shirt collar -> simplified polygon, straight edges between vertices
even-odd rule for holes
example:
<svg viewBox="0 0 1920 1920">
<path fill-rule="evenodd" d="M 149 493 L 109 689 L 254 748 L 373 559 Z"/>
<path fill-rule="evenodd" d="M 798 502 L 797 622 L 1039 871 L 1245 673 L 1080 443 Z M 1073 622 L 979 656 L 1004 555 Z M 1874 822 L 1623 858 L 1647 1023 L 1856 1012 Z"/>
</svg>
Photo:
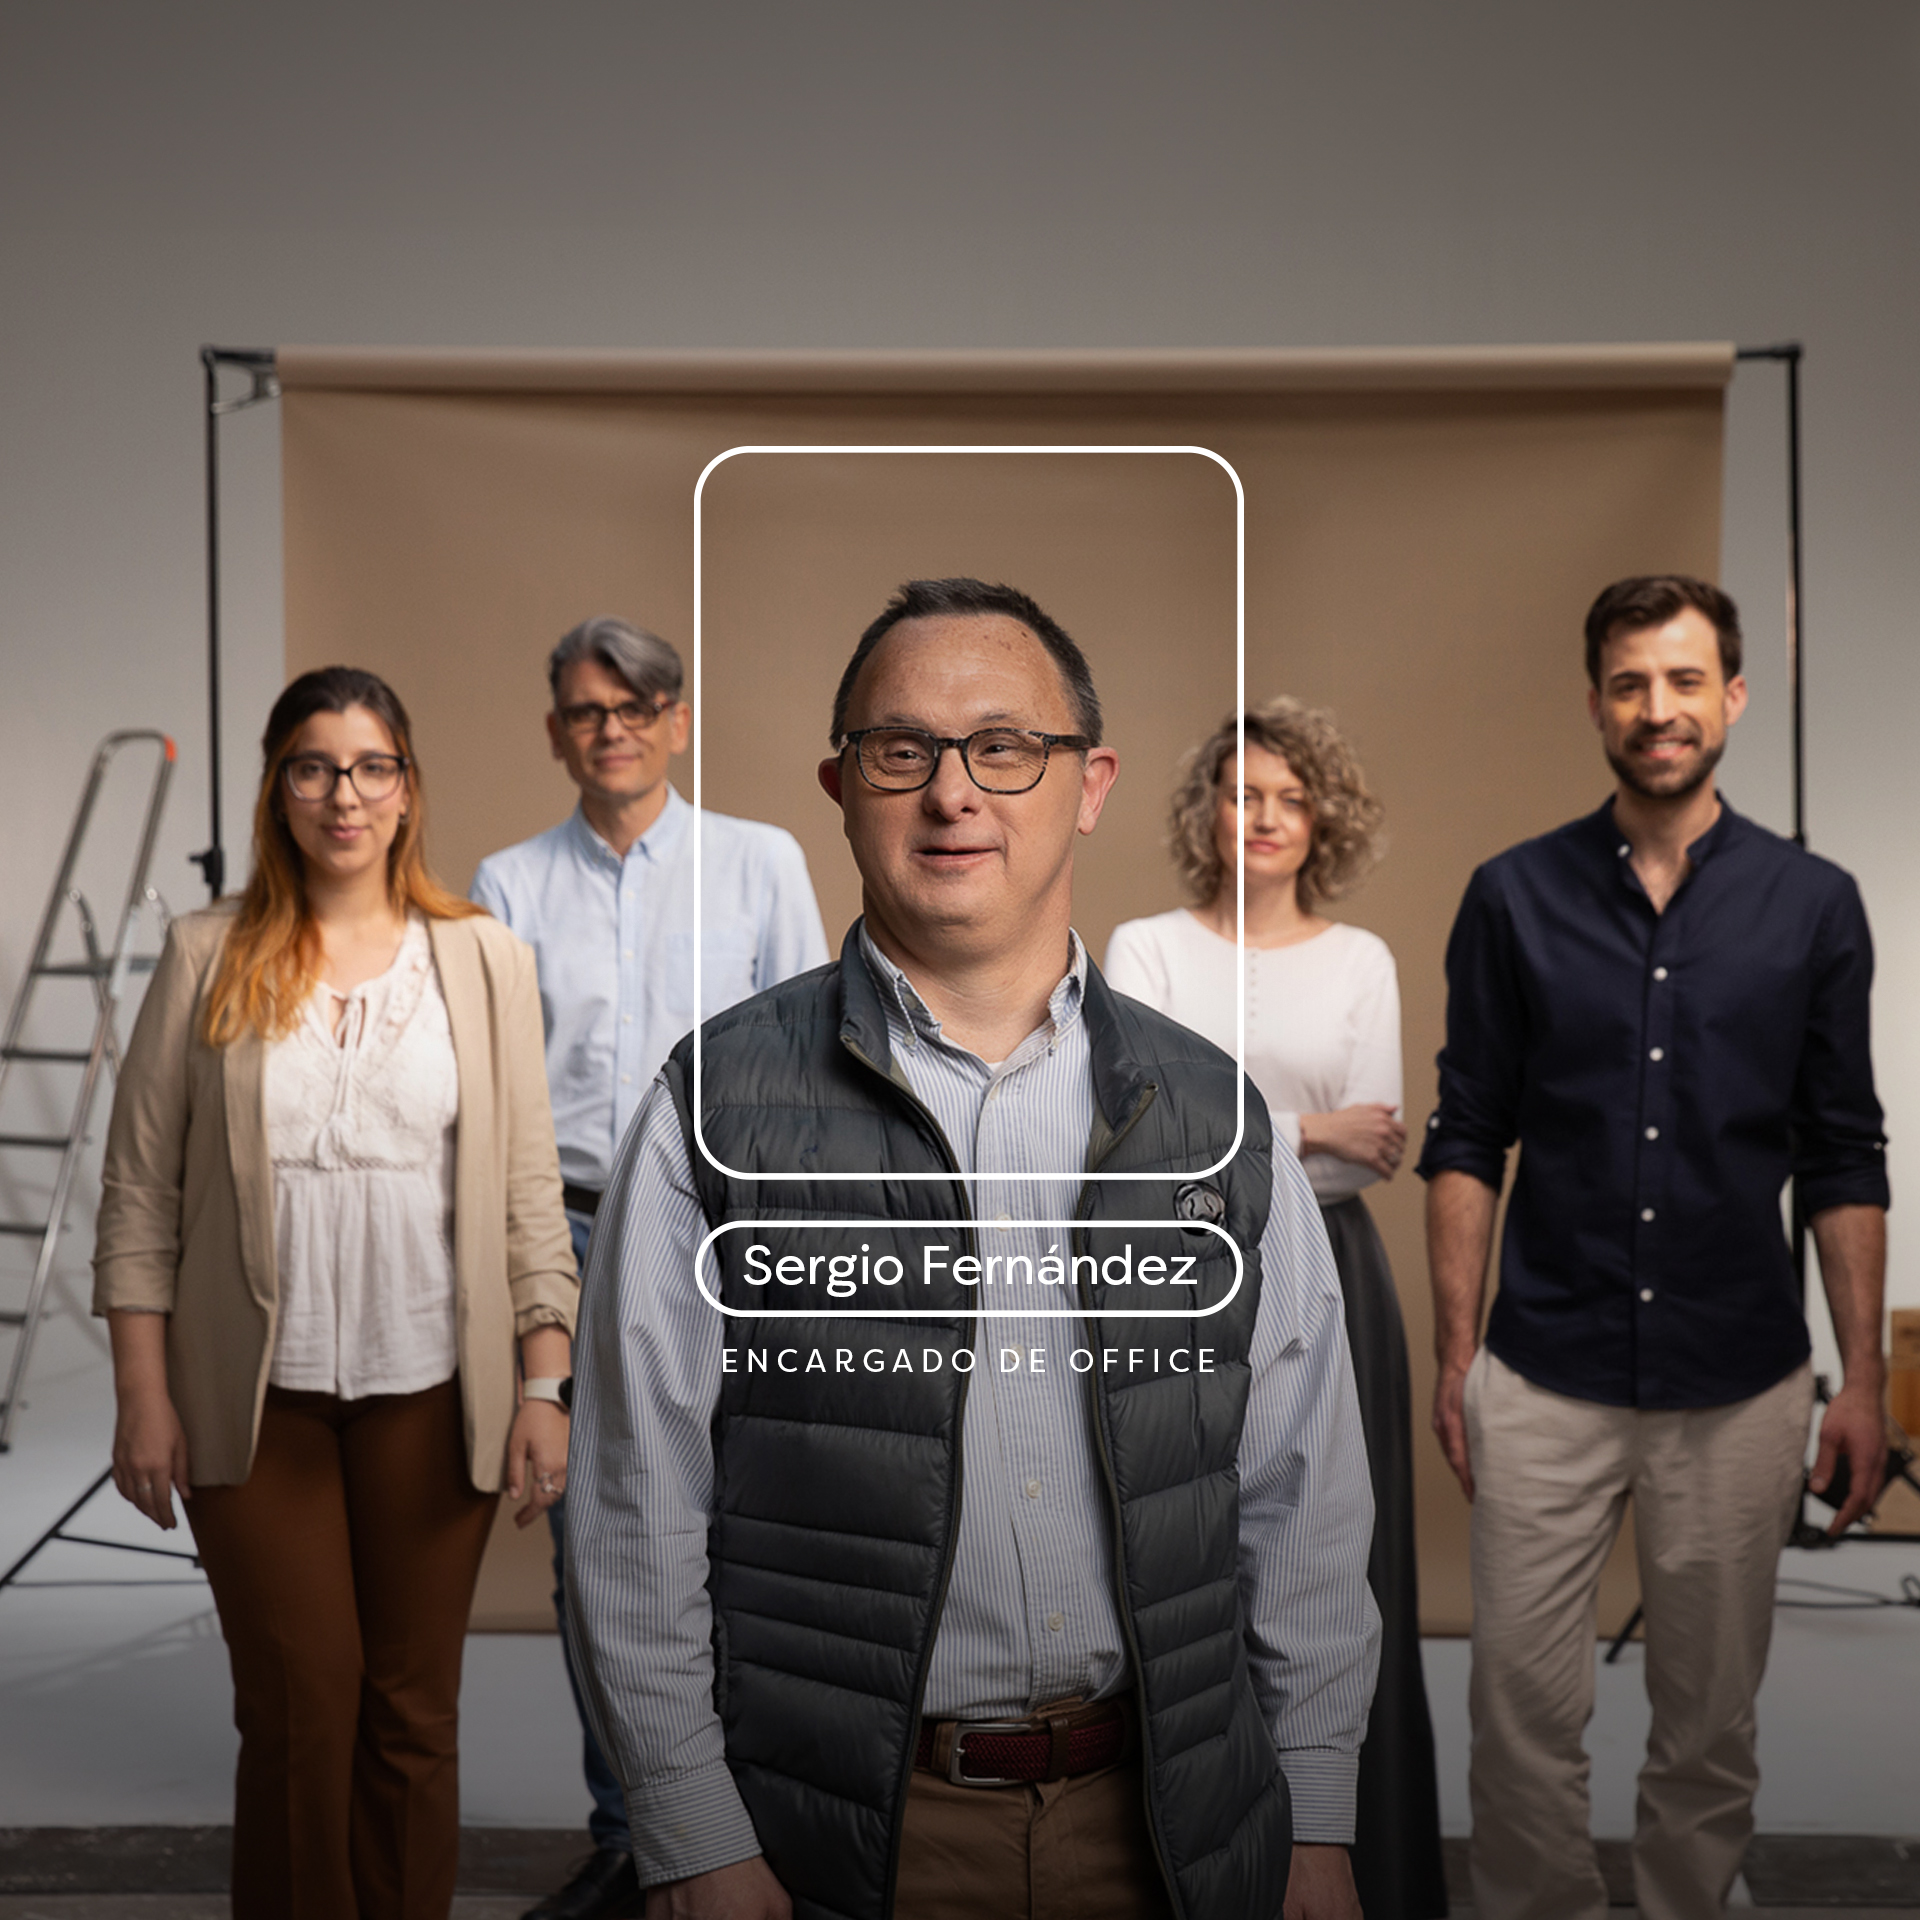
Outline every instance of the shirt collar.
<svg viewBox="0 0 1920 1920">
<path fill-rule="evenodd" d="M 910 1048 L 922 1040 L 945 1045 L 941 1025 L 908 978 L 874 943 L 863 918 L 859 924 L 860 952 L 880 994 L 886 1014 L 889 1036 L 894 1043 Z M 1036 1032 L 1044 1032 L 1051 1046 L 1080 1018 L 1085 995 L 1088 964 L 1087 952 L 1076 931 L 1070 930 L 1070 967 L 1049 996 L 1047 1023 Z"/>
<path fill-rule="evenodd" d="M 1719 795 L 1719 812 L 1713 823 L 1686 848 L 1689 866 L 1696 869 L 1717 850 L 1737 838 L 1747 824 L 1736 812 L 1722 791 Z M 1630 849 L 1613 817 L 1614 800 L 1611 795 L 1587 821 L 1597 842 L 1604 844 L 1609 854 L 1621 861 L 1629 858 Z"/>
<path fill-rule="evenodd" d="M 686 833 L 694 808 L 669 783 L 666 801 L 659 816 L 629 849 L 627 859 L 638 855 L 650 864 L 658 862 L 677 848 Z M 587 821 L 583 807 L 577 806 L 568 823 L 576 850 L 592 864 L 619 870 L 623 860 Z"/>
</svg>

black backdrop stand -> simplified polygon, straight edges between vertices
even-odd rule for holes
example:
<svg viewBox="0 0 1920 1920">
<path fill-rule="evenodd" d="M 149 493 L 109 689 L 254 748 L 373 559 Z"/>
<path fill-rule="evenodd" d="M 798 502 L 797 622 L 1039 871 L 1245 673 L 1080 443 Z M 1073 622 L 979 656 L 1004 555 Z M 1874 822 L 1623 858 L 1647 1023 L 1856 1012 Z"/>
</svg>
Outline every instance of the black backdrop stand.
<svg viewBox="0 0 1920 1920">
<path fill-rule="evenodd" d="M 281 397 L 274 349 L 206 347 L 199 352 L 204 378 L 204 400 L 207 599 L 207 685 L 210 842 L 189 859 L 199 867 L 211 899 L 217 899 L 225 888 L 226 858 L 222 832 L 221 591 L 219 427 L 223 417 Z M 1800 342 L 1737 349 L 1737 362 L 1776 362 L 1784 368 L 1787 441 L 1786 629 L 1789 699 L 1792 839 L 1806 846 L 1802 578 L 1802 481 L 1800 371 L 1805 349 Z M 77 1538 L 62 1531 L 106 1482 L 105 1474 L 0 1579 L 0 1590 L 18 1581 L 27 1564 L 55 1539 L 72 1539 L 74 1543 L 117 1547 L 120 1543 Z M 1792 1210 L 1792 1243 L 1804 1290 L 1807 1274 L 1807 1228 L 1795 1194 Z M 1801 1546 L 1838 1545 L 1804 1517 L 1804 1500 L 1792 1541 Z M 1642 1610 L 1637 1606 L 1606 1655 L 1614 1661 L 1639 1624 Z M 1916 1540 L 1920 1535 L 1878 1533 L 1843 1536 L 1855 1540 Z M 222 392 L 224 371 L 246 376 L 243 390 Z"/>
<path fill-rule="evenodd" d="M 205 435 L 208 641 L 207 649 L 210 845 L 190 858 L 200 867 L 212 899 L 224 890 L 226 859 L 222 836 L 221 757 L 221 628 L 219 426 L 222 417 L 280 397 L 274 350 L 205 346 L 199 351 L 205 377 Z M 1807 846 L 1804 713 L 1802 449 L 1800 376 L 1805 347 L 1796 341 L 1736 349 L 1737 363 L 1777 363 L 1784 372 L 1787 503 L 1785 570 L 1785 625 L 1789 710 L 1791 837 L 1799 846 Z M 1808 1279 L 1808 1230 L 1796 1188 L 1789 1207 L 1792 1251 L 1804 1294 Z M 1821 1529 L 1805 1520 L 1804 1507 L 1795 1527 L 1795 1543 L 1805 1546 L 1832 1544 Z M 246 376 L 245 390 L 222 396 L 223 369 Z M 1640 1621 L 1638 1607 L 1613 1646 L 1616 1653 Z M 1881 1534 L 1847 1537 L 1914 1540 L 1920 1535 Z"/>
<path fill-rule="evenodd" d="M 1792 840 L 1806 847 L 1802 565 L 1802 473 L 1800 372 L 1805 348 L 1797 341 L 1773 346 L 1738 349 L 1736 359 L 1741 362 L 1773 361 L 1784 366 L 1788 501 L 1786 568 L 1786 641 L 1788 661 Z M 1920 1540 L 1920 1532 L 1852 1531 L 1835 1538 L 1807 1514 L 1808 1495 L 1804 1488 L 1787 1544 L 1804 1549 L 1830 1549 L 1847 1542 L 1911 1544 Z M 1808 1227 L 1796 1184 L 1790 1207 L 1790 1233 L 1794 1260 L 1805 1297 L 1808 1285 Z M 1637 1604 L 1604 1655 L 1607 1664 L 1615 1664 L 1645 1617 L 1643 1605 Z M 1912 1456 L 1893 1451 L 1881 1493 L 1898 1479 L 1920 1491 L 1911 1469 Z M 1817 1391 L 1821 1405 L 1831 1397 L 1825 1376 L 1817 1377 Z"/>
<path fill-rule="evenodd" d="M 219 426 L 222 417 L 280 396 L 272 349 L 228 349 L 206 346 L 200 352 L 205 384 L 205 477 L 208 635 L 207 660 L 210 845 L 188 859 L 200 869 L 211 898 L 217 899 L 224 889 L 226 863 L 222 837 Z M 48 1546 L 61 1543 L 185 1562 L 197 1571 L 201 1564 L 194 1553 L 67 1531 L 70 1525 L 110 1481 L 108 1468 L 0 1576 L 0 1593 L 10 1587 L 196 1584 L 189 1579 L 45 1581 L 23 1579 L 26 1569 Z M 222 394 L 222 369 L 244 372 L 248 382 L 244 391 Z"/>
<path fill-rule="evenodd" d="M 207 646 L 210 842 L 206 849 L 188 857 L 199 866 L 211 899 L 218 899 L 224 890 L 226 862 L 222 835 L 221 618 L 219 427 L 222 417 L 280 397 L 274 350 L 201 347 L 205 387 L 205 461 L 208 642 Z M 246 391 L 222 397 L 222 368 L 245 372 L 249 382 Z"/>
<path fill-rule="evenodd" d="M 221 628 L 219 422 L 225 416 L 280 397 L 275 350 L 208 346 L 199 349 L 205 382 L 205 440 L 210 828 L 210 846 L 189 858 L 200 867 L 212 899 L 223 892 L 226 866 L 221 817 Z M 1779 362 L 1785 369 L 1788 502 L 1787 535 L 1786 632 L 1790 713 L 1790 764 L 1793 840 L 1805 846 L 1805 807 L 1801 592 L 1802 570 L 1802 512 L 1799 373 L 1804 351 L 1801 342 L 1736 349 L 1736 362 Z M 222 369 L 246 374 L 246 390 L 222 397 Z"/>
</svg>

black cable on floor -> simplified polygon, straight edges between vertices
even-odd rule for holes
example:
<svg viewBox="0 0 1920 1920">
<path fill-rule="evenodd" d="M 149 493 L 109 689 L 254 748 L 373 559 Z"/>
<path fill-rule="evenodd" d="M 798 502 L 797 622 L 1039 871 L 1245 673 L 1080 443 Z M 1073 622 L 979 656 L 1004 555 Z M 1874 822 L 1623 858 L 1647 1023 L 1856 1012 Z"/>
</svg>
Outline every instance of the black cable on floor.
<svg viewBox="0 0 1920 1920">
<path fill-rule="evenodd" d="M 1809 1610 L 1871 1610 L 1887 1608 L 1920 1610 L 1920 1576 L 1907 1574 L 1900 1577 L 1900 1594 L 1893 1596 L 1816 1581 L 1794 1578 L 1780 1578 L 1777 1586 L 1806 1589 L 1816 1593 L 1840 1596 L 1832 1599 L 1795 1599 L 1776 1597 L 1776 1606 Z"/>
</svg>

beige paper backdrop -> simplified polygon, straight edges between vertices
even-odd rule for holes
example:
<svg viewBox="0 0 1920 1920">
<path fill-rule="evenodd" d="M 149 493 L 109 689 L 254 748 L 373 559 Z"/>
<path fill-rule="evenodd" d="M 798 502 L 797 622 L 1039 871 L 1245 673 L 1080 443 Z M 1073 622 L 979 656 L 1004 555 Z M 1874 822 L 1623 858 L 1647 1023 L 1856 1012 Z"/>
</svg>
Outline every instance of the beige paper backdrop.
<svg viewBox="0 0 1920 1920">
<path fill-rule="evenodd" d="M 1442 950 L 1462 885 L 1479 859 L 1597 803 L 1610 784 L 1584 713 L 1578 623 L 1597 587 L 1630 571 L 1717 572 L 1723 391 L 1730 347 L 1298 354 L 670 358 L 281 351 L 288 671 L 345 659 L 388 676 L 411 708 L 430 789 L 435 863 L 458 886 L 484 853 L 549 826 L 572 802 L 542 734 L 544 650 L 586 613 L 626 613 L 693 652 L 695 482 L 715 455 L 746 444 L 1198 444 L 1230 460 L 1245 488 L 1248 695 L 1288 692 L 1335 709 L 1388 808 L 1389 858 L 1343 913 L 1386 938 L 1401 968 L 1409 1125 L 1429 1110 L 1443 1014 Z M 1220 467 L 1193 454 L 1085 454 L 749 454 L 722 463 L 706 485 L 700 768 L 706 805 L 782 822 L 803 842 L 833 941 L 858 907 L 835 813 L 813 785 L 833 684 L 857 633 L 902 578 L 966 572 L 1023 586 L 1079 639 L 1093 661 L 1124 770 L 1113 802 L 1078 871 L 1077 920 L 1097 956 L 1116 921 L 1177 904 L 1160 825 L 1176 759 L 1232 705 L 1235 489 Z M 1464 1504 L 1426 1430 L 1430 1336 L 1417 1181 L 1406 1175 L 1371 1195 L 1399 1280 L 1414 1365 L 1423 1609 L 1429 1632 L 1461 1632 L 1468 1621 Z M 547 1625 L 538 1536 L 500 1531 L 475 1624 Z M 1632 1606 L 1633 1577 L 1617 1554 L 1601 1604 L 1606 1628 Z"/>
</svg>

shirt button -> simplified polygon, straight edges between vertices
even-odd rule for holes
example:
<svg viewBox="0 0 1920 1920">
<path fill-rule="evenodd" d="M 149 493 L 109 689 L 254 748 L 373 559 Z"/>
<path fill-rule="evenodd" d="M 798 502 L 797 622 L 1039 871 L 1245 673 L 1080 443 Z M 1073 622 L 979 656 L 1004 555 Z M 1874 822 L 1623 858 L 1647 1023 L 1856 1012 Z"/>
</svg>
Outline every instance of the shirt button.
<svg viewBox="0 0 1920 1920">
<path fill-rule="evenodd" d="M 1628 856 L 1631 850 L 1629 844 L 1623 843 L 1618 846 L 1617 851 L 1618 856 L 1624 858 Z"/>
<path fill-rule="evenodd" d="M 622 1015 L 622 1025 L 632 1025 L 633 1016 L 629 1015 Z"/>
<path fill-rule="evenodd" d="M 1656 1140 L 1659 1136 L 1659 1128 L 1656 1126 L 1648 1126 L 1645 1130 L 1645 1138 L 1650 1141 Z"/>
<path fill-rule="evenodd" d="M 622 1085 L 630 1085 L 633 1077 L 629 1074 L 623 1074 L 619 1077 Z"/>
<path fill-rule="evenodd" d="M 1046 1625 L 1052 1632 L 1060 1632 L 1064 1626 L 1064 1615 L 1058 1611 L 1047 1616 Z"/>
<path fill-rule="evenodd" d="M 1010 1214 L 1002 1213 L 996 1216 L 995 1224 L 1003 1228 L 1009 1227 L 1013 1224 Z"/>
<path fill-rule="evenodd" d="M 1042 1486 L 1041 1480 L 1031 1479 L 1025 1484 L 1025 1492 L 1028 1498 L 1037 1500 L 1041 1496 Z"/>
<path fill-rule="evenodd" d="M 1643 1303 L 1651 1303 L 1655 1297 L 1653 1289 L 1642 1289 L 1639 1296 Z"/>
<path fill-rule="evenodd" d="M 1668 970 L 1663 966 L 1654 968 L 1652 977 L 1656 981 L 1665 981 L 1668 976 Z"/>
<path fill-rule="evenodd" d="M 1644 1222 L 1652 1222 L 1656 1216 L 1654 1208 L 1648 1207 L 1641 1210 L 1640 1218 Z"/>
<path fill-rule="evenodd" d="M 627 948 L 623 950 L 623 958 L 630 960 L 635 957 L 635 950 L 631 948 Z"/>
<path fill-rule="evenodd" d="M 1664 1057 L 1664 1050 L 1657 1046 L 1650 1049 L 1648 1058 L 1654 1062 L 1660 1062 Z"/>
</svg>

